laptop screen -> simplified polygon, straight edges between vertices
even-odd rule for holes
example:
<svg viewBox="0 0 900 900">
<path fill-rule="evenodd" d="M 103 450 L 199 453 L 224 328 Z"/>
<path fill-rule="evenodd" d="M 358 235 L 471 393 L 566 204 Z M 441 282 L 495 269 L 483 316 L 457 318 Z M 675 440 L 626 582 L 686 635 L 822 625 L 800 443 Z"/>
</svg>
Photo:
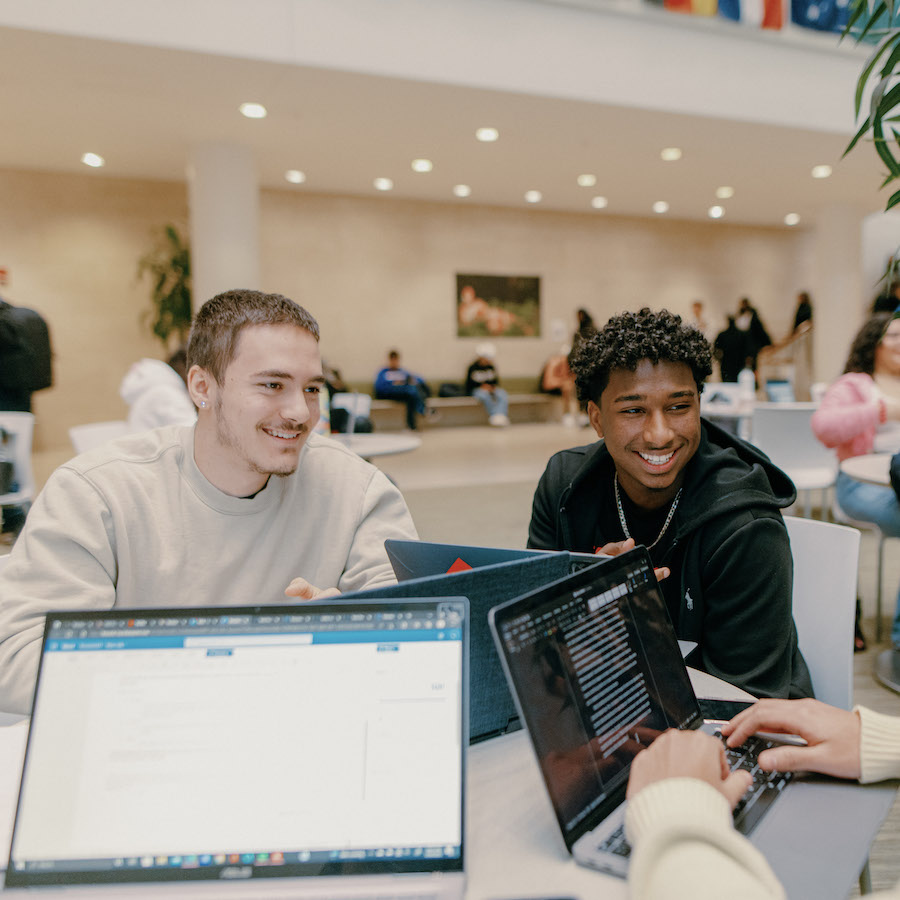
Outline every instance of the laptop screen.
<svg viewBox="0 0 900 900">
<path fill-rule="evenodd" d="M 648 554 L 641 547 L 494 609 L 491 624 L 531 737 L 548 790 L 568 847 L 610 813 L 624 798 L 630 764 L 637 752 L 668 727 L 684 727 L 699 719 L 699 710 Z"/>
<path fill-rule="evenodd" d="M 462 871 L 463 831 L 462 786 L 466 725 L 467 601 L 451 598 L 258 608 L 116 611 L 48 615 L 7 881 L 10 885 L 452 871 Z"/>
</svg>

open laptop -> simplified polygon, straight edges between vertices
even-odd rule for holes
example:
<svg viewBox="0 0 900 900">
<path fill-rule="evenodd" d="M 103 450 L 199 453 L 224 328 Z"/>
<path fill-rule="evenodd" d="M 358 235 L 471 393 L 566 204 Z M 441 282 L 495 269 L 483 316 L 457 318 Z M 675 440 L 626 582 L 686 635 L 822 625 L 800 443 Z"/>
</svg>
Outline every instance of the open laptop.
<svg viewBox="0 0 900 900">
<path fill-rule="evenodd" d="M 519 716 L 498 656 L 488 623 L 489 610 L 498 603 L 559 580 L 572 571 L 571 555 L 567 552 L 543 553 L 471 569 L 463 569 L 451 573 L 419 578 L 342 595 L 341 598 L 357 601 L 378 596 L 391 598 L 457 596 L 467 597 L 470 605 L 470 702 L 469 739 L 473 743 L 521 729 Z"/>
<path fill-rule="evenodd" d="M 559 551 L 513 549 L 450 544 L 412 540 L 387 539 L 385 543 L 385 548 L 398 581 L 421 578 L 435 575 L 446 574 L 537 557 Z M 572 572 L 593 564 L 606 557 L 583 553 L 569 553 Z"/>
<path fill-rule="evenodd" d="M 703 721 L 647 551 L 641 547 L 492 609 L 490 623 L 505 670 L 529 735 L 565 842 L 577 862 L 624 878 L 630 851 L 622 833 L 625 795 L 630 766 L 635 755 L 667 728 L 716 730 L 714 723 Z M 737 764 L 754 772 L 755 784 L 736 811 L 735 825 L 747 834 L 791 781 L 787 773 L 764 775 L 754 763 L 756 754 L 773 743 L 754 736 L 748 749 L 732 753 L 732 769 Z"/>
<path fill-rule="evenodd" d="M 95 896 L 324 897 L 463 897 L 464 751 L 467 744 L 468 603 L 462 598 L 411 599 L 271 607 L 119 610 L 48 615 L 5 888 Z"/>
</svg>

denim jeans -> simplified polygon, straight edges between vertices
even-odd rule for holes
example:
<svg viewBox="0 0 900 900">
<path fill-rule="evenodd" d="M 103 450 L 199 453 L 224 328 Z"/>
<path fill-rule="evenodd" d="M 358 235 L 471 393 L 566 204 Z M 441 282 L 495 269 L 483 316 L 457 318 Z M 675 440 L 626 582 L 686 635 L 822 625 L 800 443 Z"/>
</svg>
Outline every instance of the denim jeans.
<svg viewBox="0 0 900 900">
<path fill-rule="evenodd" d="M 878 526 L 884 534 L 893 537 L 900 537 L 900 503 L 891 487 L 867 484 L 855 480 L 839 471 L 836 483 L 836 498 L 839 506 L 850 517 L 865 522 L 870 522 Z M 894 646 L 900 649 L 900 591 L 898 591 L 897 607 L 891 633 Z"/>
<path fill-rule="evenodd" d="M 397 385 L 387 389 L 377 391 L 377 399 L 385 399 L 398 401 L 406 404 L 406 419 L 407 425 L 411 430 L 416 430 L 416 414 L 423 415 L 426 409 L 425 400 L 428 395 L 424 387 L 418 384 Z"/>
<path fill-rule="evenodd" d="M 503 388 L 497 387 L 492 390 L 483 387 L 475 390 L 472 395 L 476 398 L 484 405 L 489 417 L 496 415 L 500 415 L 507 416 L 508 410 L 508 394 Z"/>
</svg>

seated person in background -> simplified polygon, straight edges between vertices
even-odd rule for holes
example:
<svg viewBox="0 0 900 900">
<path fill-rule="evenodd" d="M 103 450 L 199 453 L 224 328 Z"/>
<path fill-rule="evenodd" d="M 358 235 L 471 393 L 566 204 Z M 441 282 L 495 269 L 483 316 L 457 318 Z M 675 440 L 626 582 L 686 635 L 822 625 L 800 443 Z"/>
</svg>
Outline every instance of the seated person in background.
<svg viewBox="0 0 900 900">
<path fill-rule="evenodd" d="M 870 317 L 857 334 L 851 347 L 843 375 L 829 387 L 811 421 L 813 432 L 825 446 L 835 449 L 839 461 L 872 452 L 897 452 L 900 448 L 900 314 L 878 313 Z M 876 524 L 886 536 L 900 537 L 900 502 L 890 487 L 862 483 L 838 470 L 835 492 L 836 501 L 843 512 L 854 519 Z M 892 628 L 893 647 L 900 650 L 900 592 L 898 592 L 896 612 Z"/>
<path fill-rule="evenodd" d="M 558 354 L 550 357 L 543 370 L 541 376 L 540 390 L 545 393 L 558 395 L 562 397 L 564 411 L 561 424 L 568 426 L 575 425 L 580 417 L 577 401 L 575 395 L 575 379 L 569 365 L 568 357 L 571 352 L 571 346 L 564 345 Z M 585 415 L 583 424 L 589 424 Z"/>
<path fill-rule="evenodd" d="M 180 350 L 171 356 L 167 363 L 151 358 L 142 359 L 132 365 L 122 380 L 119 391 L 121 397 L 129 405 L 128 424 L 131 431 L 142 431 L 165 425 L 193 425 L 196 421 L 196 410 L 186 387 L 186 351 Z"/>
<path fill-rule="evenodd" d="M 784 891 L 762 854 L 734 829 L 730 812 L 749 786 L 750 774 L 741 770 L 729 774 L 721 742 L 699 731 L 667 731 L 635 758 L 630 771 L 626 829 L 632 852 L 628 877 L 631 896 L 644 899 L 719 898 L 723 895 L 745 898 L 784 898 Z M 900 777 L 900 720 L 860 707 L 848 712 L 814 701 L 763 700 L 741 713 L 722 728 L 730 747 L 738 746 L 756 731 L 797 734 L 808 742 L 806 747 L 785 746 L 761 752 L 759 760 L 763 770 L 816 772 L 866 783 Z M 897 898 L 900 894 L 894 891 L 876 896 Z"/>
<path fill-rule="evenodd" d="M 406 417 L 407 427 L 412 430 L 417 430 L 417 415 L 425 415 L 429 418 L 436 417 L 436 411 L 427 409 L 426 401 L 431 393 L 423 378 L 401 367 L 400 362 L 400 353 L 396 350 L 389 350 L 387 365 L 377 373 L 374 385 L 376 399 L 395 400 L 406 404 Z"/>
<path fill-rule="evenodd" d="M 477 359 L 468 367 L 465 388 L 466 394 L 473 396 L 480 401 L 487 411 L 490 424 L 494 426 L 509 426 L 507 393 L 499 384 L 499 379 L 495 365 L 496 349 L 492 343 L 481 343 L 476 348 Z"/>
<path fill-rule="evenodd" d="M 660 585 L 678 638 L 699 643 L 689 663 L 758 696 L 801 697 L 813 695 L 808 670 L 799 650 L 792 614 L 792 561 L 789 540 L 780 510 L 795 501 L 795 486 L 760 451 L 700 418 L 700 393 L 711 366 L 710 345 L 697 330 L 666 310 L 655 312 L 646 309 L 616 316 L 581 348 L 573 363 L 579 400 L 586 402 L 590 420 L 600 442 L 559 452 L 551 458 L 535 493 L 528 540 L 529 548 L 617 554 L 639 543 L 648 547 L 654 566 L 671 571 Z"/>
<path fill-rule="evenodd" d="M 383 546 L 386 538 L 416 539 L 416 532 L 402 496 L 382 472 L 330 438 L 310 434 L 317 420 L 323 380 L 316 321 L 307 311 L 280 295 L 238 290 L 218 295 L 202 306 L 193 323 L 188 350 L 188 389 L 199 412 L 195 427 L 169 426 L 122 438 L 58 467 L 40 493 L 0 578 L 0 710 L 29 713 L 45 613 L 52 610 L 277 603 L 385 584 L 396 580 Z"/>
</svg>

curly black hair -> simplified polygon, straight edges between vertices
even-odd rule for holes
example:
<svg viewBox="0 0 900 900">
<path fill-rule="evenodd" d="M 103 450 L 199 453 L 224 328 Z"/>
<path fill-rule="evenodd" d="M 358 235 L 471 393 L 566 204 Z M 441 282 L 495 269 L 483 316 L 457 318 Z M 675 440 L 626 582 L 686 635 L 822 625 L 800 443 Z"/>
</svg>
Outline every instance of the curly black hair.
<svg viewBox="0 0 900 900">
<path fill-rule="evenodd" d="M 843 373 L 849 373 L 853 372 L 873 375 L 875 362 L 875 351 L 893 317 L 893 312 L 881 312 L 873 315 L 865 322 L 856 335 L 851 346 Z"/>
<path fill-rule="evenodd" d="M 637 312 L 626 312 L 611 318 L 606 325 L 580 347 L 570 365 L 575 376 L 578 399 L 582 402 L 593 401 L 599 403 L 600 396 L 608 383 L 612 369 L 624 369 L 634 372 L 642 360 L 649 359 L 654 365 L 661 361 L 682 362 L 690 367 L 699 392 L 704 381 L 712 372 L 710 344 L 696 327 L 682 323 L 681 317 L 664 309 L 657 312 L 644 308 Z"/>
</svg>

